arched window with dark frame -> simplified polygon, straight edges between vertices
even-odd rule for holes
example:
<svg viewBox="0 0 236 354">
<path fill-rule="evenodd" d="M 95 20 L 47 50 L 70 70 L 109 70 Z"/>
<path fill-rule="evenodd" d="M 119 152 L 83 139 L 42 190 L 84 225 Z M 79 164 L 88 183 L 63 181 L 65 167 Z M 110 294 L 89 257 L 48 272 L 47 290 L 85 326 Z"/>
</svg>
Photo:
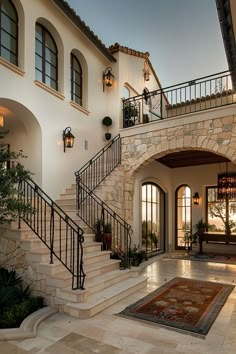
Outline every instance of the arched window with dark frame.
<svg viewBox="0 0 236 354">
<path fill-rule="evenodd" d="M 152 182 L 146 182 L 142 184 L 142 250 L 145 252 L 146 258 L 156 255 L 165 251 L 165 194 L 161 187 L 156 184 Z"/>
<path fill-rule="evenodd" d="M 77 103 L 82 106 L 82 69 L 79 61 L 75 55 L 73 54 L 71 54 L 71 100 L 76 103 Z"/>
<path fill-rule="evenodd" d="M 175 196 L 176 210 L 176 228 L 175 249 L 181 249 L 186 248 L 189 244 L 192 227 L 192 195 L 190 187 L 187 185 L 180 185 L 176 190 Z"/>
<path fill-rule="evenodd" d="M 56 44 L 52 36 L 46 28 L 40 24 L 37 23 L 36 26 L 35 51 L 35 75 L 36 79 L 44 83 L 53 89 L 58 90 L 58 52 Z"/>
<path fill-rule="evenodd" d="M 17 66 L 18 64 L 18 17 L 17 12 L 11 0 L 0 0 L 0 56 L 11 63 Z"/>
</svg>

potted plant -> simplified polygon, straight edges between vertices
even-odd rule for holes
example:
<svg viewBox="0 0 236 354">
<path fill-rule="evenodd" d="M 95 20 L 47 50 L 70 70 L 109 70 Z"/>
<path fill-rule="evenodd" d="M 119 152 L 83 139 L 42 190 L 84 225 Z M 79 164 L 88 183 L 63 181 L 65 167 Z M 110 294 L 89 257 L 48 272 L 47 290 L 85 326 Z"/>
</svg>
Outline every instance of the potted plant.
<svg viewBox="0 0 236 354">
<path fill-rule="evenodd" d="M 103 242 L 103 238 L 104 230 L 103 220 L 99 219 L 96 222 L 95 227 L 96 233 L 95 238 L 96 242 Z"/>
<path fill-rule="evenodd" d="M 194 225 L 194 229 L 197 230 L 192 234 L 191 239 L 192 237 L 192 242 L 194 242 L 198 241 L 199 243 L 199 254 L 202 254 L 202 241 L 203 243 L 202 237 L 205 231 L 209 228 L 209 224 L 208 223 L 203 221 L 203 219 L 201 219 Z"/>
<path fill-rule="evenodd" d="M 105 136 L 106 140 L 110 140 L 111 138 L 111 133 L 108 132 L 108 127 L 112 125 L 112 120 L 109 116 L 105 116 L 102 121 L 103 125 L 107 127 L 107 133 L 106 131 Z"/>
<path fill-rule="evenodd" d="M 112 230 L 111 223 L 108 223 L 104 225 L 104 235 L 105 249 L 107 250 L 111 250 L 112 240 Z"/>
</svg>

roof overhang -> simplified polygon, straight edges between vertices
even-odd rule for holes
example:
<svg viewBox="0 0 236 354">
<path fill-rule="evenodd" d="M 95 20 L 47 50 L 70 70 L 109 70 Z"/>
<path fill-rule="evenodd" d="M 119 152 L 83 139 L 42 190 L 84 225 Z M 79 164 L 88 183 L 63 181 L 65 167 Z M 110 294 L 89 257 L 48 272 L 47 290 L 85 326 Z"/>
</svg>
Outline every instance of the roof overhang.
<svg viewBox="0 0 236 354">
<path fill-rule="evenodd" d="M 94 33 L 76 13 L 69 5 L 65 0 L 52 0 L 64 13 L 74 24 L 95 46 L 108 60 L 112 62 L 116 62 L 116 60 L 105 45 L 102 42 Z"/>
<path fill-rule="evenodd" d="M 236 45 L 235 41 L 236 35 L 235 31 L 236 27 L 236 4 L 235 0 L 215 0 L 217 8 L 220 25 L 226 53 L 227 60 L 228 62 L 229 68 L 232 72 L 232 76 L 233 86 L 236 87 Z"/>
</svg>

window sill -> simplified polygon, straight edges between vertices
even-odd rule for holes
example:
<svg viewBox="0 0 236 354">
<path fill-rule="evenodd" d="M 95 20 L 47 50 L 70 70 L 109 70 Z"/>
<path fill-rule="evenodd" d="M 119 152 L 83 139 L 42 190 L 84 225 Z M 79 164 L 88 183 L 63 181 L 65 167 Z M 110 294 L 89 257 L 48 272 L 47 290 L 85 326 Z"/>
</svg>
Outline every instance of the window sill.
<svg viewBox="0 0 236 354">
<path fill-rule="evenodd" d="M 37 80 L 34 81 L 37 86 L 41 88 L 58 98 L 62 100 L 66 99 L 65 98 L 65 96 L 64 96 L 57 91 L 43 83 Z"/>
<path fill-rule="evenodd" d="M 87 115 L 91 114 L 90 113 L 88 110 L 76 103 L 72 101 L 70 101 L 70 105 L 76 109 L 82 112 Z"/>
<path fill-rule="evenodd" d="M 15 73 L 21 76 L 24 76 L 25 72 L 17 66 L 9 62 L 1 57 L 0 58 L 0 64 L 9 69 Z"/>
</svg>

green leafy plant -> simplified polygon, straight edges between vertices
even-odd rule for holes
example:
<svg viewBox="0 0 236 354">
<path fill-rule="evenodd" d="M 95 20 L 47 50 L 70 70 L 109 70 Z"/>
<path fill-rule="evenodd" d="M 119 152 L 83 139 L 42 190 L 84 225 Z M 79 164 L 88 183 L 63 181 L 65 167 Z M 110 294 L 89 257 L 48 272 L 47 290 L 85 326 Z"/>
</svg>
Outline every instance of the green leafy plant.
<svg viewBox="0 0 236 354">
<path fill-rule="evenodd" d="M 102 121 L 103 125 L 107 127 L 112 125 L 112 120 L 109 116 L 105 116 Z"/>
<path fill-rule="evenodd" d="M 1 278 L 0 287 L 0 328 L 7 328 L 18 327 L 25 318 L 30 314 L 38 309 L 43 307 L 43 297 L 31 297 L 31 291 L 30 286 L 23 288 L 22 281 L 21 277 L 17 276 L 16 271 L 10 271 L 4 268 L 0 268 L 0 280 Z"/>
<path fill-rule="evenodd" d="M 111 233 L 112 229 L 111 227 L 111 223 L 108 223 L 104 225 L 104 233 Z"/>
<path fill-rule="evenodd" d="M 8 144 L 6 144 L 5 139 L 8 133 L 7 131 L 0 130 L 0 224 L 14 220 L 18 217 L 18 215 L 32 211 L 30 205 L 24 202 L 21 198 L 20 186 L 22 182 L 26 179 L 30 178 L 31 173 L 27 170 L 24 167 L 18 160 L 25 158 L 21 150 L 19 152 L 15 152 L 11 151 Z"/>
<path fill-rule="evenodd" d="M 16 274 L 16 271 L 12 270 L 10 271 L 2 267 L 0 269 L 0 288 L 3 287 L 7 287 L 16 286 L 22 282 L 22 281 L 21 277 Z"/>
<path fill-rule="evenodd" d="M 27 316 L 43 307 L 43 298 L 41 297 L 34 297 L 25 300 L 20 303 L 15 304 L 6 311 L 5 311 L 1 317 L 0 322 L 0 328 L 12 328 L 19 327 L 22 322 Z"/>
</svg>

